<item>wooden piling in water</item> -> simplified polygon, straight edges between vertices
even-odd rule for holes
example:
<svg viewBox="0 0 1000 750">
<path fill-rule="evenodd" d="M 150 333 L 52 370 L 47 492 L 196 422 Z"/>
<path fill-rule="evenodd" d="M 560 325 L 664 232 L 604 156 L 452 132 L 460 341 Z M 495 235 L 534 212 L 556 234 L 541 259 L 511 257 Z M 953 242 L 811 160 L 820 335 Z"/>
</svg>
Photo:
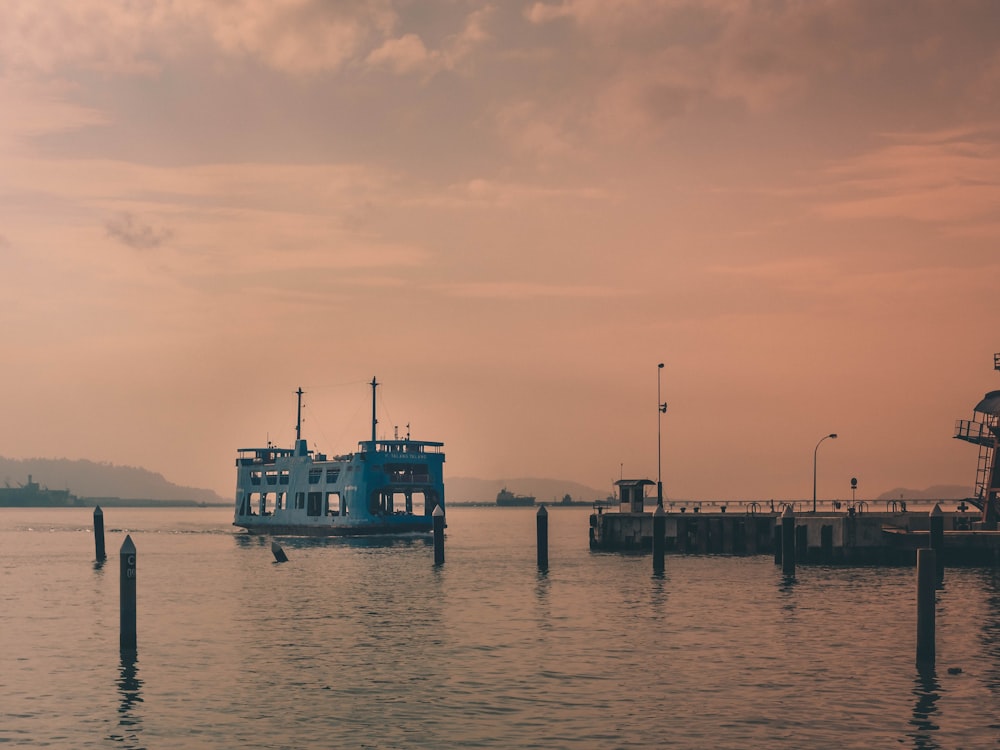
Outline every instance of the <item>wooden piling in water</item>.
<svg viewBox="0 0 1000 750">
<path fill-rule="evenodd" d="M 700 554 L 705 554 L 709 552 L 709 539 L 708 520 L 704 518 L 700 518 L 692 522 L 696 524 L 696 536 L 697 552 Z"/>
<path fill-rule="evenodd" d="M 935 635 L 936 621 L 936 605 L 935 601 L 937 581 L 936 551 L 928 548 L 917 549 L 917 634 L 916 661 L 918 665 L 931 666 L 935 663 L 936 657 Z"/>
<path fill-rule="evenodd" d="M 822 562 L 829 564 L 833 561 L 833 525 L 821 525 L 821 556 Z"/>
<path fill-rule="evenodd" d="M 795 528 L 795 553 L 796 561 L 804 563 L 808 561 L 808 526 L 803 524 Z"/>
<path fill-rule="evenodd" d="M 445 519 L 444 512 L 439 504 L 435 508 L 432 514 L 433 522 L 434 565 L 442 565 L 445 561 L 444 538 L 444 525 Z"/>
<path fill-rule="evenodd" d="M 796 558 L 795 549 L 795 539 L 796 533 L 795 522 L 795 518 L 790 506 L 787 505 L 781 516 L 781 544 L 780 544 L 782 563 L 782 571 L 785 576 L 795 576 L 795 571 Z"/>
<path fill-rule="evenodd" d="M 745 541 L 743 550 L 746 555 L 756 555 L 758 552 L 758 530 L 757 519 L 751 516 L 747 516 L 744 523 L 744 529 Z"/>
<path fill-rule="evenodd" d="M 276 542 L 272 540 L 271 545 L 271 550 L 276 562 L 280 563 L 287 562 L 288 560 L 287 556 L 282 547 Z"/>
<path fill-rule="evenodd" d="M 540 570 L 545 570 L 548 568 L 548 515 L 545 506 L 541 505 L 536 514 L 536 532 L 537 554 L 537 564 Z"/>
<path fill-rule="evenodd" d="M 99 505 L 93 511 L 94 536 L 95 540 L 95 553 L 96 561 L 100 563 L 104 562 L 106 558 L 103 512 Z"/>
<path fill-rule="evenodd" d="M 935 551 L 936 566 L 936 570 L 938 582 L 943 581 L 944 573 L 944 516 L 939 504 L 936 503 L 934 507 L 930 512 L 929 525 L 930 548 Z"/>
<path fill-rule="evenodd" d="M 653 535 L 652 539 L 653 569 L 654 573 L 662 573 L 665 568 L 665 559 L 666 515 L 663 507 L 658 505 L 653 514 Z"/>
<path fill-rule="evenodd" d="M 724 551 L 724 542 L 725 538 L 724 529 L 724 524 L 722 518 L 712 518 L 708 520 L 708 540 L 707 551 L 710 553 L 720 553 Z"/>
<path fill-rule="evenodd" d="M 727 517 L 720 521 L 720 530 L 722 535 L 721 544 L 721 552 L 724 554 L 735 554 L 739 540 L 738 537 L 738 529 L 739 519 L 731 517 Z"/>
<path fill-rule="evenodd" d="M 128 534 L 120 549 L 120 651 L 125 652 L 134 652 L 137 648 L 136 620 L 137 616 L 136 590 L 137 578 L 137 558 L 136 547 Z"/>
</svg>

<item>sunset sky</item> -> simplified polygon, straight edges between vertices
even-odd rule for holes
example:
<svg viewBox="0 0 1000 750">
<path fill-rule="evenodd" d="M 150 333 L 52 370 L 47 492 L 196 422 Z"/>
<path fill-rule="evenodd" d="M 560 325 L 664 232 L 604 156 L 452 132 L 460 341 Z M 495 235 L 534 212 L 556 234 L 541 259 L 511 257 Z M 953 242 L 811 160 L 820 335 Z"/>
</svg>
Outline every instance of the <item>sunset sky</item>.
<svg viewBox="0 0 1000 750">
<path fill-rule="evenodd" d="M 865 498 L 898 487 L 975 483 L 977 449 L 952 438 L 954 423 L 1000 382 L 992 360 L 1000 345 L 1000 3 L 962 1 L 553 0 L 520 2 L 349 0 L 6 0 L 0 7 L 0 342 L 0 456 L 84 459 L 147 468 L 174 482 L 233 495 L 235 449 L 294 439 L 296 387 L 306 390 L 304 435 L 319 451 L 346 452 L 367 436 L 371 376 L 380 380 L 380 437 L 409 423 L 413 438 L 445 441 L 447 477 L 557 477 L 607 489 L 618 476 L 657 478 L 657 420 L 662 428 L 662 475 L 668 499 L 811 498 L 814 448 L 823 434 L 840 434 L 820 447 L 818 496 L 849 498 L 852 475 Z M 656 410 L 658 380 L 668 413 Z"/>
</svg>

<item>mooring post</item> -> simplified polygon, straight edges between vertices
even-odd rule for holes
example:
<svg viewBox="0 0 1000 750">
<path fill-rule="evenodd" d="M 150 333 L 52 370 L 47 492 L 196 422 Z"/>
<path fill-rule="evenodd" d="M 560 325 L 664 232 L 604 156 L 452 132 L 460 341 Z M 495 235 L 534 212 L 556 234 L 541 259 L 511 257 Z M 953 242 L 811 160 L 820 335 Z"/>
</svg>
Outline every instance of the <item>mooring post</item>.
<svg viewBox="0 0 1000 750">
<path fill-rule="evenodd" d="M 934 549 L 922 548 L 917 550 L 917 634 L 916 661 L 918 665 L 932 666 L 935 662 L 936 656 L 935 640 L 936 614 L 935 594 L 937 582 L 936 553 Z"/>
<path fill-rule="evenodd" d="M 287 562 L 288 560 L 287 556 L 282 547 L 277 542 L 272 540 L 271 545 L 271 550 L 276 562 L 280 563 Z"/>
<path fill-rule="evenodd" d="M 434 565 L 442 565 L 445 561 L 444 538 L 444 531 L 445 519 L 444 512 L 440 505 L 437 505 L 432 513 L 433 525 Z"/>
<path fill-rule="evenodd" d="M 774 560 L 774 565 L 781 565 L 783 561 L 782 550 L 782 531 L 783 527 L 780 521 L 775 523 L 772 529 L 772 541 Z"/>
<path fill-rule="evenodd" d="M 662 573 L 665 568 L 665 547 L 666 515 L 662 505 L 658 505 L 653 514 L 652 520 L 653 526 L 652 548 L 653 558 L 653 569 L 654 573 Z"/>
<path fill-rule="evenodd" d="M 536 515 L 537 562 L 539 569 L 546 570 L 548 567 L 548 514 L 545 506 L 541 505 Z"/>
<path fill-rule="evenodd" d="M 106 559 L 103 512 L 99 505 L 93 510 L 93 517 L 95 544 L 96 562 L 104 562 Z"/>
<path fill-rule="evenodd" d="M 782 571 L 785 576 L 795 576 L 796 555 L 795 548 L 795 537 L 796 531 L 794 514 L 790 506 L 787 505 L 781 516 L 781 539 L 782 561 Z"/>
<path fill-rule="evenodd" d="M 120 651 L 125 652 L 134 652 L 137 647 L 136 621 L 137 607 L 136 603 L 137 561 L 136 547 L 128 534 L 120 548 Z"/>
<path fill-rule="evenodd" d="M 828 564 L 833 561 L 833 525 L 821 525 L 821 558 L 823 562 Z"/>
<path fill-rule="evenodd" d="M 808 526 L 804 524 L 795 528 L 795 546 L 796 560 L 799 562 L 808 562 Z"/>
<path fill-rule="evenodd" d="M 939 582 L 943 580 L 944 572 L 944 516 L 939 504 L 936 503 L 930 514 L 930 548 L 935 551 L 937 577 Z"/>
</svg>

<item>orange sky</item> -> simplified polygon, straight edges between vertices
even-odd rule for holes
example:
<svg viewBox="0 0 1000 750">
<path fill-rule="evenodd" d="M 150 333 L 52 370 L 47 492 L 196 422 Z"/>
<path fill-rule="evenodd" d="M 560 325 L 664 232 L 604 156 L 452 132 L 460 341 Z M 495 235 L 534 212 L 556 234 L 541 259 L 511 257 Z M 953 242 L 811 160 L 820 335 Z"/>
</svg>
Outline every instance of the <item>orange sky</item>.
<svg viewBox="0 0 1000 750">
<path fill-rule="evenodd" d="M 148 468 L 175 482 L 232 494 L 236 448 L 294 438 L 295 388 L 307 390 L 305 435 L 319 450 L 342 453 L 367 436 L 368 380 L 383 381 L 383 427 L 411 423 L 413 437 L 446 442 L 446 475 L 488 478 L 554 477 L 606 488 L 620 475 L 657 478 L 657 362 L 663 362 L 662 465 L 668 498 L 811 498 L 813 450 L 819 437 L 838 432 L 820 448 L 819 497 L 849 497 L 852 475 L 866 498 L 893 488 L 974 483 L 977 449 L 950 437 L 985 391 L 1000 388 L 997 282 L 1000 277 L 1000 4 L 993 2 L 574 0 L 518 3 L 279 0 L 148 0 L 8 0 L 0 13 L 0 264 L 5 292 L 0 318 L 5 366 L 0 374 L 0 456 L 83 458 Z"/>
</svg>

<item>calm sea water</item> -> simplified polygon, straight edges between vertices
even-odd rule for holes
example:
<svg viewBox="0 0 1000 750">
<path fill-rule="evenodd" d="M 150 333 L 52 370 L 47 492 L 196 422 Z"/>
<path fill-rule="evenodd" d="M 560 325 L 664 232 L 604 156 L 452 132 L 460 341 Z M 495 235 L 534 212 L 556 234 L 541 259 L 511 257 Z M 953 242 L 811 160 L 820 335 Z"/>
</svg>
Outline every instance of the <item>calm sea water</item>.
<svg viewBox="0 0 1000 750">
<path fill-rule="evenodd" d="M 912 569 L 802 567 L 791 583 L 768 558 L 668 557 L 665 576 L 653 576 L 650 557 L 591 553 L 587 548 L 588 508 L 550 508 L 550 569 L 540 574 L 535 564 L 535 510 L 455 507 L 449 510 L 445 566 L 434 568 L 432 547 L 425 541 L 281 540 L 290 561 L 275 564 L 268 541 L 245 536 L 231 527 L 229 509 L 106 509 L 108 563 L 96 567 L 90 509 L 3 509 L 0 516 L 0 744 L 13 747 L 122 748 L 978 748 L 1000 745 L 1000 574 L 986 570 L 949 570 L 938 603 L 938 668 L 922 673 L 914 667 L 916 588 Z M 119 548 L 128 532 L 138 549 L 138 654 L 134 662 L 119 655 Z"/>
</svg>

